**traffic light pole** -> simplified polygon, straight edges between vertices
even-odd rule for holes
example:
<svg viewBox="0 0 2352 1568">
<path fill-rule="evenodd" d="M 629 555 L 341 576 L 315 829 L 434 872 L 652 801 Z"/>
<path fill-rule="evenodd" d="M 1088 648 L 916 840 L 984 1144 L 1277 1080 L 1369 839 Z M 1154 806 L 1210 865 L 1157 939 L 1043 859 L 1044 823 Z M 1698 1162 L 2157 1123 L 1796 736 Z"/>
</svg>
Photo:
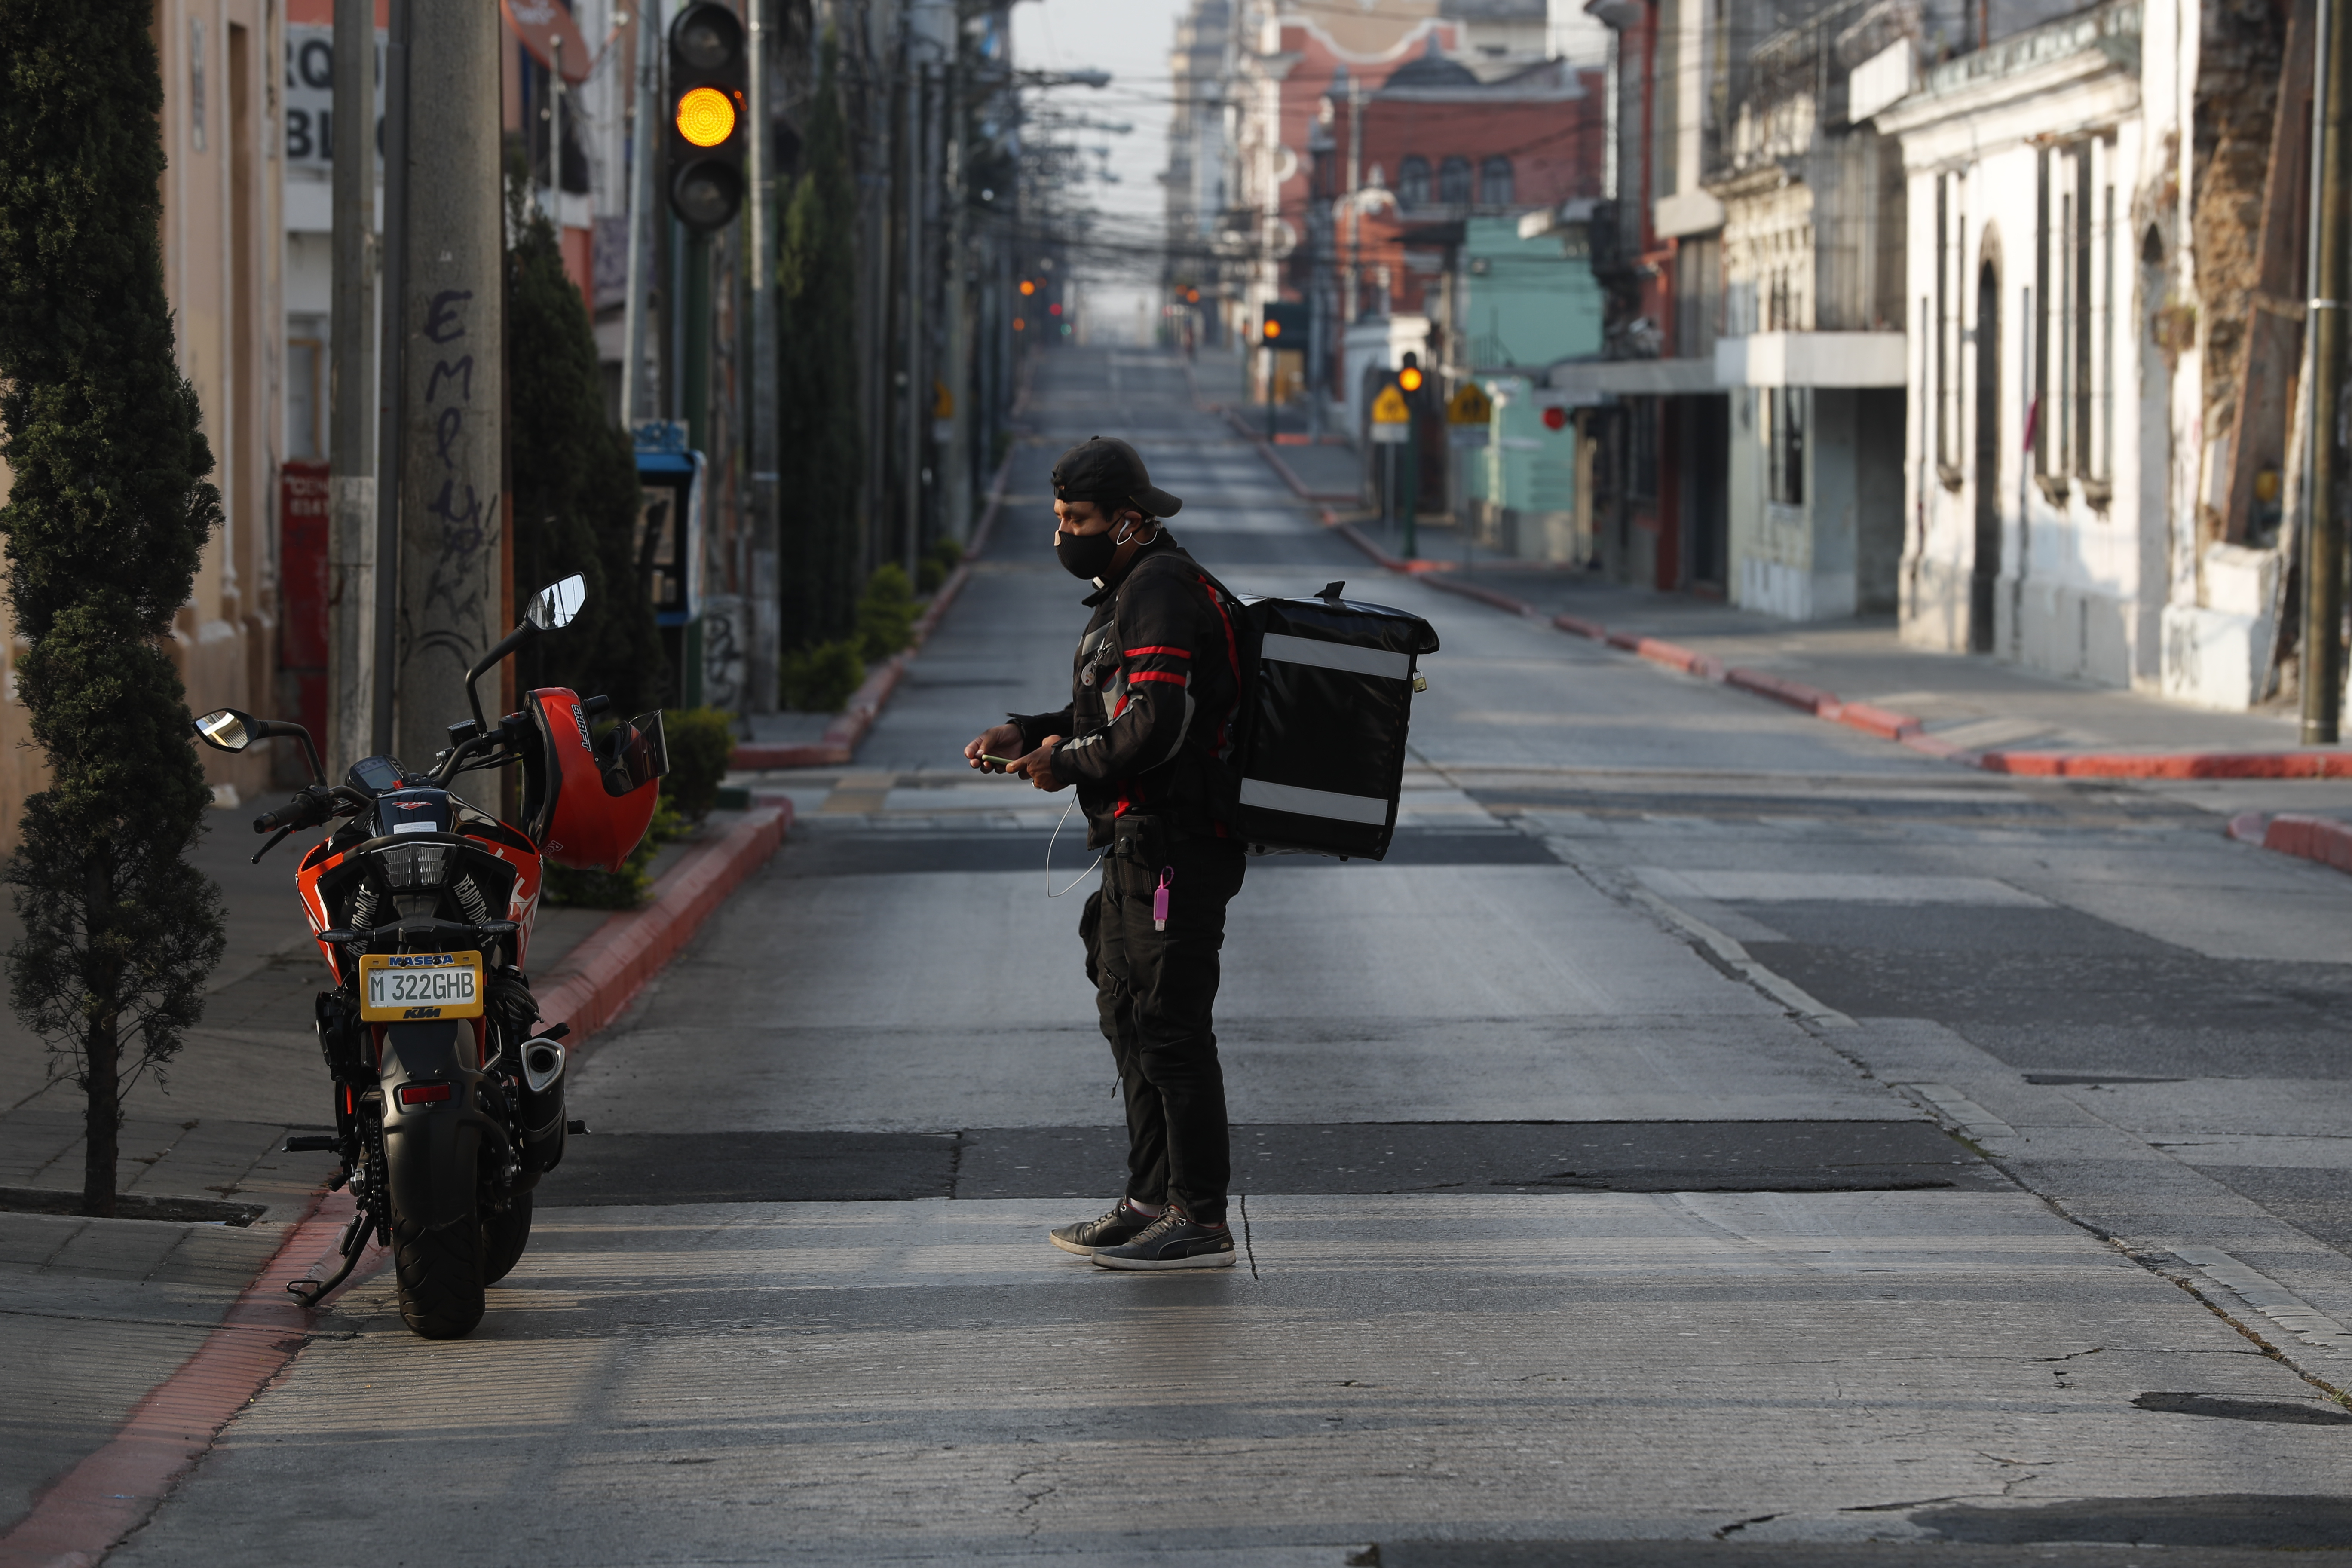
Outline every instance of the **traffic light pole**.
<svg viewBox="0 0 2352 1568">
<path fill-rule="evenodd" d="M 1269 446 L 1275 445 L 1276 435 L 1276 384 L 1278 350 L 1272 342 L 1265 345 L 1265 382 L 1266 438 Z"/>
<path fill-rule="evenodd" d="M 1401 492 L 1402 557 L 1408 561 L 1417 559 L 1416 509 L 1418 479 L 1417 424 L 1409 401 L 1405 437 L 1397 466 L 1402 471 Z"/>
<path fill-rule="evenodd" d="M 708 234 L 688 230 L 684 237 L 680 286 L 683 323 L 678 368 L 681 416 L 688 427 L 689 448 L 709 455 L 712 332 L 711 242 Z M 704 686 L 701 616 L 698 612 L 688 617 L 680 639 L 680 655 L 684 668 L 679 672 L 685 707 L 702 707 Z"/>
</svg>

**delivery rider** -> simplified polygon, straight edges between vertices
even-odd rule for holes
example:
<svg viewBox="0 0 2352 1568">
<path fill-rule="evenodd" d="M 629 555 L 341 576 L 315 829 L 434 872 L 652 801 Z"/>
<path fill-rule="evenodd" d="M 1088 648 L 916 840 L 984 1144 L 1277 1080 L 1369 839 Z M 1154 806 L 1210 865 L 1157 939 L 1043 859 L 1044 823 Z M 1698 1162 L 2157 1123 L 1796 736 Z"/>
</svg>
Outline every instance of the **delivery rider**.
<svg viewBox="0 0 2352 1568">
<path fill-rule="evenodd" d="M 1053 1244 L 1108 1268 L 1135 1270 L 1232 1267 L 1235 1246 L 1225 1222 L 1230 1155 L 1223 1084 L 1212 1023 L 1227 903 L 1244 882 L 1244 854 L 1224 825 L 1232 789 L 1227 767 L 1240 699 L 1240 668 L 1229 597 L 1160 525 L 1182 502 L 1150 485 L 1142 459 L 1127 442 L 1097 437 L 1067 450 L 1055 467 L 1055 553 L 1066 569 L 1096 586 L 1084 602 L 1093 611 L 1076 653 L 1071 704 L 1057 712 L 1011 717 L 965 747 L 972 767 L 1022 774 L 1043 791 L 1076 786 L 1091 848 L 1103 853 L 1101 887 L 1087 900 L 1080 921 L 1087 973 L 1121 1082 L 1129 1136 L 1128 1184 L 1119 1203 L 1101 1217 L 1053 1229 Z"/>
</svg>

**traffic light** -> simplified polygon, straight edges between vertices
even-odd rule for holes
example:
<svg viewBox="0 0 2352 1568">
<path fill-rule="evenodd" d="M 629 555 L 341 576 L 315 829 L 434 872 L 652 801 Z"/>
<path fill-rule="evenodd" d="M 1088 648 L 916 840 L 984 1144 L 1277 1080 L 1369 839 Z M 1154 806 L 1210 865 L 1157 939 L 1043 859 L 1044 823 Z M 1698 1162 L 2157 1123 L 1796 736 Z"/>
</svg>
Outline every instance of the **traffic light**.
<svg viewBox="0 0 2352 1568">
<path fill-rule="evenodd" d="M 1308 307 L 1303 302 L 1271 301 L 1263 306 L 1262 342 L 1270 346 L 1279 344 L 1305 350 L 1309 329 Z"/>
<path fill-rule="evenodd" d="M 731 221 L 741 205 L 745 185 L 743 167 L 750 140 L 744 122 L 748 61 L 743 26 L 730 8 L 709 0 L 698 0 L 677 14 L 668 30 L 668 128 L 667 138 L 670 207 L 681 223 L 698 232 L 714 231 Z"/>
</svg>

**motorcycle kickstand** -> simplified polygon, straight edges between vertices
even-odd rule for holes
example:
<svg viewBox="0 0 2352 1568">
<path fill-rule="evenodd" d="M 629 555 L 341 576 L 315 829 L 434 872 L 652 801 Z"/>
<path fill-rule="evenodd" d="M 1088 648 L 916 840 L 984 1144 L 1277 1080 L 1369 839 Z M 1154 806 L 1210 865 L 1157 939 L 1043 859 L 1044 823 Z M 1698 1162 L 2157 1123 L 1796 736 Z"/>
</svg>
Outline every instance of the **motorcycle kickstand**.
<svg viewBox="0 0 2352 1568">
<path fill-rule="evenodd" d="M 307 1310 L 316 1310 L 320 1301 L 350 1277 L 366 1248 L 362 1231 L 370 1217 L 364 1209 L 355 1215 L 339 1247 L 345 1261 L 336 1273 L 323 1281 L 301 1280 L 289 1282 L 285 1288 Z"/>
</svg>

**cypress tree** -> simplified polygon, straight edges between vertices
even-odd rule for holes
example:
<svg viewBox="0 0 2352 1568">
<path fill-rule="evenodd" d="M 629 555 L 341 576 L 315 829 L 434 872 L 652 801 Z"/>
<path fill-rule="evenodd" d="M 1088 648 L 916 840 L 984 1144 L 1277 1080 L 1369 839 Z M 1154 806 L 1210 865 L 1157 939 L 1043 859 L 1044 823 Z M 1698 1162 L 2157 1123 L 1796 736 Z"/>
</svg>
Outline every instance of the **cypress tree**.
<svg viewBox="0 0 2352 1568">
<path fill-rule="evenodd" d="M 846 128 L 839 101 L 839 39 L 829 30 L 824 41 L 819 77 L 809 112 L 803 167 L 784 212 L 779 273 L 779 403 L 781 472 L 780 533 L 781 622 L 784 647 L 800 647 L 852 635 L 860 584 L 861 546 L 856 511 L 862 442 L 856 409 L 856 201 Z"/>
<path fill-rule="evenodd" d="M 218 890 L 188 860 L 209 796 L 192 743 L 184 690 L 163 644 L 221 512 L 195 391 L 178 372 L 160 250 L 163 93 L 148 0 L 8 0 L 0 5 L 0 450 L 14 476 L 1 520 L 15 627 L 31 647 L 18 668 L 18 692 L 50 768 L 50 786 L 26 802 L 20 847 L 5 868 L 25 933 L 8 954 L 12 1006 L 86 1092 L 85 1212 L 113 1214 L 122 1096 L 142 1070 L 160 1071 L 202 1014 L 201 986 L 226 945 Z"/>
<path fill-rule="evenodd" d="M 562 636 L 536 639 L 520 655 L 519 689 L 554 685 L 612 697 L 615 713 L 625 716 L 658 706 L 668 681 L 649 589 L 637 575 L 634 540 L 640 499 L 632 440 L 607 422 L 593 329 L 579 292 L 563 269 L 558 237 L 543 215 L 518 216 L 516 243 L 509 257 L 507 321 L 516 614 L 520 618 L 536 590 L 576 572 L 587 581 L 584 610 Z"/>
</svg>

